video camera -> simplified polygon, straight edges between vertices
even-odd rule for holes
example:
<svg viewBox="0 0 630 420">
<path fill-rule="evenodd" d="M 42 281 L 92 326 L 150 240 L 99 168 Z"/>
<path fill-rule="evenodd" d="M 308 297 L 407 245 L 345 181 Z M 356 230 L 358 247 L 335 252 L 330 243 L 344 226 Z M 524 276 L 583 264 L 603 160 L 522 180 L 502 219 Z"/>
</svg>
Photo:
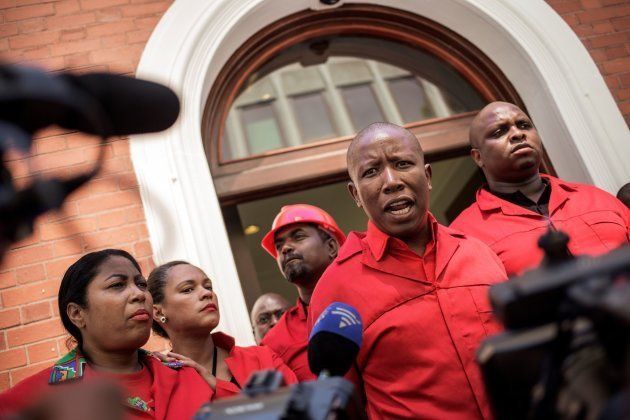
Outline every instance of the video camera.
<svg viewBox="0 0 630 420">
<path fill-rule="evenodd" d="M 567 248 L 569 237 L 563 233 L 549 230 L 538 242 L 545 252 L 545 259 L 541 267 L 490 288 L 490 298 L 497 316 L 506 327 L 506 332 L 486 339 L 478 350 L 477 356 L 495 414 L 498 419 L 597 419 L 630 418 L 630 289 L 630 247 L 625 246 L 598 258 L 584 256 L 573 258 Z"/>
<path fill-rule="evenodd" d="M 52 75 L 41 70 L 20 66 L 0 65 L 0 256 L 11 243 L 30 235 L 36 218 L 47 211 L 60 208 L 67 196 L 96 175 L 101 168 L 104 152 L 102 146 L 93 168 L 85 173 L 65 179 L 37 177 L 27 188 L 17 191 L 12 176 L 4 161 L 6 153 L 12 148 L 27 153 L 31 147 L 33 134 L 43 128 L 53 125 L 99 136 L 102 144 L 107 137 L 161 131 L 171 126 L 177 119 L 179 112 L 179 101 L 175 93 L 166 87 L 156 83 L 108 73 L 89 73 L 78 75 L 63 73 Z"/>
</svg>

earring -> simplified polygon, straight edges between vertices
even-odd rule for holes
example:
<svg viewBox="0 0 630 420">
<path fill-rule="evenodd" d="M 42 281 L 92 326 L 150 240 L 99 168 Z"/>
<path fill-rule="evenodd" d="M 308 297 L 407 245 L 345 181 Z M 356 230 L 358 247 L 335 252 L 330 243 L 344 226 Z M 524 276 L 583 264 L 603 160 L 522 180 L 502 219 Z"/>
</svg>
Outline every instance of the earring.
<svg viewBox="0 0 630 420">
<path fill-rule="evenodd" d="M 165 316 L 161 316 L 159 319 L 161 323 L 165 324 L 167 322 L 167 318 Z"/>
</svg>

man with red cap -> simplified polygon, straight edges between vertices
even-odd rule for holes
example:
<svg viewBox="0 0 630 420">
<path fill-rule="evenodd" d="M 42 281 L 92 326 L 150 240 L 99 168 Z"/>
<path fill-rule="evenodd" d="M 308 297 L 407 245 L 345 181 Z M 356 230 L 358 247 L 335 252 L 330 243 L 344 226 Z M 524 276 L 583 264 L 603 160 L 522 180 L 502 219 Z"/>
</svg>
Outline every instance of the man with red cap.
<svg viewBox="0 0 630 420">
<path fill-rule="evenodd" d="M 365 396 L 367 414 L 371 418 L 390 418 L 471 419 L 490 418 L 491 414 L 480 372 L 475 360 L 475 352 L 481 340 L 500 328 L 493 318 L 488 297 L 488 287 L 507 278 L 498 257 L 482 242 L 438 224 L 428 209 L 431 186 L 431 168 L 425 161 L 418 139 L 406 129 L 390 123 L 375 123 L 359 132 L 348 148 L 347 161 L 351 182 L 347 185 L 352 197 L 369 218 L 367 232 L 352 232 L 336 258 L 319 281 L 312 298 L 309 327 L 332 302 L 343 302 L 357 308 L 363 322 L 363 341 L 354 369 L 348 374 Z"/>
<path fill-rule="evenodd" d="M 280 320 L 263 338 L 261 345 L 269 346 L 293 370 L 300 381 L 316 379 L 308 366 L 307 349 L 308 340 L 307 315 L 312 293 L 320 277 L 337 255 L 338 250 L 345 240 L 345 236 L 332 217 L 325 211 L 317 207 L 305 204 L 297 204 L 283 207 L 274 220 L 271 229 L 263 239 L 261 245 L 271 256 L 275 258 L 284 277 L 296 286 L 299 296 L 296 306 L 287 310 Z"/>
<path fill-rule="evenodd" d="M 475 203 L 461 213 L 450 226 L 478 238 L 491 247 L 503 262 L 508 275 L 518 275 L 539 265 L 544 255 L 537 245 L 538 238 L 550 228 L 564 231 L 570 238 L 568 246 L 572 254 L 601 255 L 629 241 L 630 212 L 622 203 L 609 193 L 592 186 L 568 182 L 539 172 L 543 153 L 541 140 L 534 125 L 528 116 L 515 105 L 503 102 L 493 102 L 482 109 L 471 123 L 469 138 L 472 147 L 471 156 L 484 173 L 488 184 L 478 190 Z"/>
</svg>

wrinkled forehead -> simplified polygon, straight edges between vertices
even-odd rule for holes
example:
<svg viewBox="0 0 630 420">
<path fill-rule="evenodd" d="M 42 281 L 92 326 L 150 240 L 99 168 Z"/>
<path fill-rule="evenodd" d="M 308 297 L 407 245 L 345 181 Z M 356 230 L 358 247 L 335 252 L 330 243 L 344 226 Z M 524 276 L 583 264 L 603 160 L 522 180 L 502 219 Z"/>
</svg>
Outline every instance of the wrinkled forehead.
<svg viewBox="0 0 630 420">
<path fill-rule="evenodd" d="M 499 103 L 487 107 L 480 113 L 477 119 L 482 127 L 486 127 L 500 121 L 524 117 L 530 119 L 520 108 L 513 104 L 505 103 Z"/>
<path fill-rule="evenodd" d="M 349 169 L 363 159 L 368 159 L 373 154 L 382 151 L 386 153 L 392 153 L 404 151 L 413 153 L 422 156 L 422 150 L 416 137 L 404 129 L 396 127 L 397 128 L 384 128 L 365 135 L 355 140 L 349 152 L 348 161 Z"/>
</svg>

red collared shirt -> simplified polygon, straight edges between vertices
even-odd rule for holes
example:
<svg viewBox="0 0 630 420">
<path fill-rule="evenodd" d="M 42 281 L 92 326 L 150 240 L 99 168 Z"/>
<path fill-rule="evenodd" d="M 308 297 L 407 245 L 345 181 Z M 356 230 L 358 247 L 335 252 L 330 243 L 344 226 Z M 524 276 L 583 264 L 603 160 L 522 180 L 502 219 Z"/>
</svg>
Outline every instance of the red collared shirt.
<svg viewBox="0 0 630 420">
<path fill-rule="evenodd" d="M 307 351 L 308 339 L 307 312 L 304 304 L 298 299 L 296 305 L 287 310 L 276 325 L 270 329 L 263 339 L 261 345 L 266 346 L 273 350 L 296 375 L 300 382 L 310 380 L 316 379 L 316 377 L 311 371 L 308 362 Z"/>
<path fill-rule="evenodd" d="M 493 319 L 487 295 L 489 286 L 506 279 L 505 271 L 496 255 L 483 243 L 440 225 L 430 216 L 433 238 L 422 257 L 414 253 L 401 241 L 382 233 L 370 222 L 366 233 L 352 232 L 337 257 L 320 279 L 312 296 L 309 326 L 330 303 L 337 301 L 346 303 L 356 308 L 360 314 L 364 325 L 362 346 L 357 360 L 366 397 L 369 418 L 400 418 L 471 419 L 491 417 L 480 372 L 475 361 L 475 352 L 481 339 L 501 329 Z"/>
<path fill-rule="evenodd" d="M 230 336 L 220 332 L 211 334 L 215 345 L 228 351 L 229 355 L 225 360 L 230 372 L 238 385 L 232 382 L 217 379 L 216 391 L 213 400 L 235 395 L 240 393 L 240 387 L 244 386 L 252 373 L 260 370 L 273 369 L 278 370 L 283 376 L 286 384 L 292 384 L 297 382 L 296 376 L 271 349 L 260 346 L 241 347 L 235 345 L 234 339 Z"/>
<path fill-rule="evenodd" d="M 564 231 L 570 236 L 569 249 L 575 255 L 600 255 L 629 242 L 630 234 L 630 210 L 613 196 L 604 191 L 592 186 L 567 182 L 551 176 L 541 175 L 549 180 L 551 191 L 548 208 L 549 218 L 498 197 L 483 188 L 477 192 L 476 201 L 456 218 L 451 227 L 478 238 L 491 247 L 503 262 L 508 275 L 518 275 L 539 265 L 543 257 L 543 253 L 537 245 L 538 238 L 545 233 L 550 224 L 556 229 Z"/>
</svg>

